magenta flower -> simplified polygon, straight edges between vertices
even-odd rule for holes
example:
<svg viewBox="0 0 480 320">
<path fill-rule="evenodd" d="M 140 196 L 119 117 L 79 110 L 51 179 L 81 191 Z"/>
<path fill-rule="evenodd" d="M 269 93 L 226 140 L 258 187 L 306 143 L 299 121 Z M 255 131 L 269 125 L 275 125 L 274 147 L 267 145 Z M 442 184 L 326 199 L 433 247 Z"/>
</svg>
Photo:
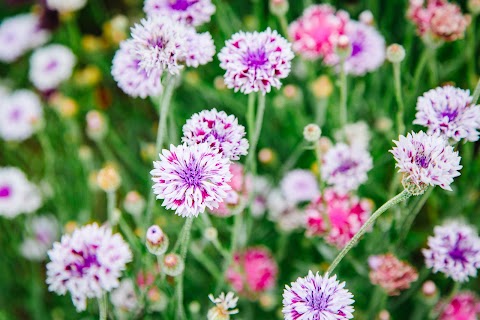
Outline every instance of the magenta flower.
<svg viewBox="0 0 480 320">
<path fill-rule="evenodd" d="M 471 105 L 472 98 L 468 90 L 464 90 L 450 86 L 446 86 L 433 89 L 427 92 L 422 96 L 418 98 L 416 118 L 414 124 L 426 126 L 429 134 L 437 133 L 457 141 L 464 139 L 471 141 L 478 141 L 480 132 L 476 131 L 480 128 L 480 106 L 476 105 Z"/>
<path fill-rule="evenodd" d="M 452 297 L 450 301 L 445 301 L 440 303 L 436 309 L 440 310 L 439 320 L 477 320 L 480 315 L 480 302 L 478 298 L 474 293 L 468 291 L 464 291 L 459 293 Z"/>
<path fill-rule="evenodd" d="M 253 297 L 274 287 L 277 278 L 278 270 L 277 264 L 268 250 L 261 247 L 251 247 L 240 253 L 235 253 L 232 264 L 227 271 L 226 276 L 227 280 L 236 292 L 242 295 Z"/>
<path fill-rule="evenodd" d="M 369 277 L 372 284 L 378 285 L 384 289 L 388 295 L 393 296 L 399 295 L 401 291 L 410 288 L 411 283 L 418 279 L 418 273 L 411 265 L 398 259 L 392 254 L 387 254 L 383 255 L 369 256 L 368 261 L 370 269 Z"/>
<path fill-rule="evenodd" d="M 351 305 L 354 303 L 353 296 L 345 287 L 345 282 L 340 283 L 335 276 L 331 277 L 328 274 L 322 277 L 318 273 L 314 275 L 310 270 L 308 274 L 305 278 L 298 278 L 295 282 L 291 283 L 291 287 L 286 286 L 283 295 L 283 312 L 285 320 L 309 319 L 328 320 L 340 320 L 353 318 L 354 307 Z"/>
<path fill-rule="evenodd" d="M 345 34 L 346 25 L 349 20 L 349 15 L 344 11 L 335 12 L 335 8 L 329 5 L 313 5 L 307 8 L 301 17 L 292 23 L 289 27 L 289 35 L 292 40 L 294 51 L 300 54 L 307 59 L 315 59 L 322 58 L 328 61 L 334 53 L 335 41 L 338 36 Z"/>
<path fill-rule="evenodd" d="M 263 32 L 255 32 L 251 33 L 239 32 L 233 35 L 231 39 L 227 41 L 225 46 L 218 55 L 221 64 L 220 65 L 226 72 L 224 77 L 227 87 L 246 94 L 259 91 L 265 94 L 271 91 L 272 87 L 279 89 L 282 84 L 280 80 L 287 77 L 290 72 L 291 66 L 291 61 L 294 55 L 291 49 L 291 44 L 274 30 L 274 32 L 269 28 Z"/>
<path fill-rule="evenodd" d="M 418 133 L 408 133 L 407 136 L 400 136 L 398 141 L 393 142 L 397 145 L 390 152 L 393 154 L 400 172 L 404 174 L 404 182 L 408 184 L 412 184 L 423 190 L 426 186 L 433 186 L 437 185 L 446 190 L 452 191 L 450 186 L 454 178 L 460 175 L 459 171 L 462 167 L 460 164 L 460 157 L 453 147 L 447 144 L 444 138 L 434 135 L 428 135 L 421 131 Z"/>
<path fill-rule="evenodd" d="M 306 210 L 306 222 L 307 234 L 310 236 L 324 236 L 327 242 L 339 248 L 343 248 L 359 230 L 368 219 L 372 211 L 372 202 L 367 199 L 359 199 L 354 196 L 337 194 L 333 189 L 329 188 L 324 191 L 323 196 L 319 197 L 308 206 Z"/>
<path fill-rule="evenodd" d="M 173 19 L 188 25 L 197 26 L 210 21 L 211 17 L 215 12 L 215 7 L 210 0 L 145 0 L 144 11 L 149 16 L 157 16 L 164 15 L 172 17 Z"/>
<path fill-rule="evenodd" d="M 240 156 L 247 155 L 249 145 L 248 140 L 243 137 L 246 135 L 244 126 L 238 124 L 238 120 L 235 116 L 226 114 L 224 111 L 210 110 L 204 110 L 199 113 L 193 115 L 186 123 L 183 127 L 183 136 L 182 141 L 188 145 L 203 143 L 207 143 L 211 148 L 218 149 L 223 156 L 232 160 L 239 160 Z"/>
<path fill-rule="evenodd" d="M 128 246 L 119 234 L 113 234 L 111 229 L 104 226 L 100 227 L 95 223 L 76 230 L 72 235 L 64 234 L 60 242 L 56 242 L 48 253 L 51 260 L 47 265 L 47 277 L 46 282 L 49 286 L 49 290 L 61 295 L 69 291 L 77 311 L 85 311 L 88 298 L 100 298 L 105 293 L 119 286 L 119 278 L 127 263 L 132 260 L 132 254 Z"/>
<path fill-rule="evenodd" d="M 205 211 L 205 208 L 212 209 L 217 208 L 227 195 L 231 188 L 228 183 L 231 178 L 231 174 L 229 170 L 230 162 L 229 158 L 224 158 L 217 150 L 213 149 L 206 143 L 202 143 L 189 146 L 185 145 L 175 146 L 171 145 L 169 150 L 164 149 L 160 155 L 160 161 L 154 161 L 154 169 L 150 172 L 154 183 L 153 190 L 157 199 L 164 199 L 162 205 L 168 209 L 175 210 L 175 213 L 183 217 L 197 216 Z"/>
<path fill-rule="evenodd" d="M 478 268 L 480 268 L 480 240 L 476 231 L 470 226 L 455 222 L 450 222 L 434 228 L 434 236 L 428 237 L 428 249 L 423 250 L 426 266 L 433 269 L 433 272 L 441 272 L 455 281 L 462 282 L 468 281 L 469 276 L 476 277 Z"/>
</svg>

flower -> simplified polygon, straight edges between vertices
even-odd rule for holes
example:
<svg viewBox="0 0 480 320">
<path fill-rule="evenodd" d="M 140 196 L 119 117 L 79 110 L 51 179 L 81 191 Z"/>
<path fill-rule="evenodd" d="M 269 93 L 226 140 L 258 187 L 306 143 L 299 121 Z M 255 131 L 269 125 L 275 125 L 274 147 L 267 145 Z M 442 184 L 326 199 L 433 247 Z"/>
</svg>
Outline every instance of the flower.
<svg viewBox="0 0 480 320">
<path fill-rule="evenodd" d="M 149 75 L 144 69 L 140 67 L 140 59 L 131 54 L 131 50 L 133 50 L 133 44 L 132 40 L 127 40 L 122 42 L 113 59 L 112 66 L 112 76 L 122 90 L 127 94 L 133 97 L 139 97 L 144 99 L 150 96 L 154 97 L 158 96 L 162 93 L 163 89 L 161 82 L 162 70 L 152 70 Z"/>
<path fill-rule="evenodd" d="M 36 94 L 28 90 L 18 90 L 0 101 L 0 137 L 8 141 L 22 141 L 28 138 L 38 130 L 39 124 L 43 116 L 43 111 L 40 100 Z"/>
<path fill-rule="evenodd" d="M 212 61 L 215 54 L 215 46 L 210 32 L 198 33 L 193 28 L 189 28 L 187 32 L 187 36 L 185 46 L 186 46 L 185 55 L 182 59 L 188 67 L 192 67 L 196 68 L 200 65 L 204 65 Z"/>
<path fill-rule="evenodd" d="M 209 320 L 230 320 L 230 315 L 235 314 L 239 312 L 236 308 L 238 300 L 238 297 L 235 297 L 233 292 L 228 292 L 226 295 L 223 291 L 217 299 L 211 293 L 208 297 L 216 306 L 212 308 L 208 311 L 207 318 Z"/>
<path fill-rule="evenodd" d="M 340 283 L 335 276 L 331 277 L 328 274 L 322 277 L 318 273 L 314 275 L 310 270 L 308 274 L 305 278 L 299 278 L 289 286 L 285 286 L 283 294 L 283 312 L 285 320 L 304 319 L 315 319 L 322 320 L 339 319 L 352 319 L 354 310 L 353 303 L 353 296 L 345 287 L 345 282 Z"/>
<path fill-rule="evenodd" d="M 402 62 L 405 58 L 406 54 L 406 52 L 403 46 L 395 43 L 388 46 L 386 52 L 386 58 L 389 62 L 394 63 L 398 63 Z"/>
<path fill-rule="evenodd" d="M 271 91 L 271 87 L 279 89 L 282 84 L 280 80 L 287 77 L 290 72 L 291 66 L 291 61 L 294 55 L 291 49 L 291 44 L 274 30 L 268 29 L 262 32 L 239 32 L 233 35 L 231 39 L 226 42 L 226 46 L 219 52 L 218 57 L 221 63 L 220 67 L 227 71 L 224 76 L 225 83 L 228 88 L 247 94 L 260 91 L 265 94 Z"/>
<path fill-rule="evenodd" d="M 399 141 L 393 141 L 397 145 L 390 151 L 394 157 L 400 172 L 404 174 L 404 183 L 413 185 L 423 190 L 428 185 L 433 186 L 437 185 L 446 190 L 452 191 L 450 186 L 454 178 L 460 175 L 459 171 L 462 167 L 460 164 L 460 156 L 454 150 L 452 146 L 446 144 L 445 139 L 436 135 L 428 135 L 421 131 L 417 133 L 408 133 L 406 137 L 402 135 L 399 137 Z"/>
<path fill-rule="evenodd" d="M 428 268 L 432 268 L 435 273 L 440 271 L 457 282 L 463 282 L 467 281 L 469 277 L 476 277 L 478 268 L 480 268 L 480 239 L 474 229 L 470 226 L 457 222 L 452 221 L 440 226 L 434 227 L 434 235 L 428 238 L 428 248 L 422 251 L 425 258 L 425 263 Z"/>
<path fill-rule="evenodd" d="M 464 90 L 450 86 L 436 88 L 428 91 L 422 96 L 418 98 L 416 109 L 417 109 L 416 118 L 414 123 L 428 127 L 428 134 L 438 133 L 448 138 L 458 141 L 465 139 L 469 141 L 478 141 L 480 132 L 476 131 L 480 128 L 480 106 L 476 105 L 471 105 L 472 99 L 469 90 Z"/>
<path fill-rule="evenodd" d="M 24 239 L 20 247 L 20 251 L 23 257 L 30 260 L 41 261 L 45 259 L 48 251 L 58 236 L 58 222 L 54 216 L 49 215 L 47 216 L 42 216 L 34 217 L 27 223 L 28 237 Z"/>
<path fill-rule="evenodd" d="M 430 37 L 434 40 L 453 41 L 463 37 L 466 29 L 471 21 L 471 17 L 467 15 L 463 15 L 459 6 L 451 3 L 445 0 L 427 0 L 427 6 L 424 8 L 424 0 L 411 0 L 407 14 L 408 18 L 416 25 L 418 34 L 422 36 Z"/>
<path fill-rule="evenodd" d="M 282 193 L 288 203 L 295 204 L 305 201 L 310 201 L 317 197 L 319 193 L 319 190 L 317 180 L 314 174 L 307 170 L 297 169 L 289 172 L 283 177 L 280 183 Z"/>
<path fill-rule="evenodd" d="M 276 262 L 268 250 L 262 247 L 250 247 L 241 252 L 235 252 L 232 265 L 228 269 L 226 273 L 227 282 L 231 285 L 236 292 L 242 295 L 253 297 L 272 288 L 275 284 L 278 272 L 278 267 Z"/>
<path fill-rule="evenodd" d="M 363 121 L 358 121 L 358 122 L 346 124 L 342 129 L 335 132 L 335 137 L 337 141 L 343 141 L 351 147 L 366 150 L 368 149 L 371 137 L 371 135 L 368 124 Z"/>
<path fill-rule="evenodd" d="M 384 37 L 373 27 L 356 21 L 349 21 L 346 26 L 345 32 L 351 44 L 352 51 L 345 60 L 344 67 L 346 73 L 358 76 L 362 76 L 379 68 L 384 63 L 386 53 Z M 338 65 L 341 59 L 337 54 L 333 54 L 326 59 L 325 62 L 330 65 Z"/>
<path fill-rule="evenodd" d="M 367 172 L 373 167 L 372 159 L 368 151 L 354 146 L 349 146 L 343 143 L 339 143 L 327 151 L 322 160 L 321 173 L 322 177 L 328 184 L 332 185 L 335 191 L 342 194 L 355 190 L 363 183 L 367 180 Z"/>
<path fill-rule="evenodd" d="M 320 139 L 321 135 L 321 130 L 319 126 L 315 124 L 312 123 L 305 126 L 303 132 L 304 139 L 309 142 L 316 142 Z"/>
<path fill-rule="evenodd" d="M 114 307 L 123 311 L 131 311 L 135 309 L 138 305 L 138 299 L 135 290 L 133 281 L 130 279 L 125 279 L 120 282 L 118 287 L 111 292 L 110 297 L 111 302 Z"/>
<path fill-rule="evenodd" d="M 347 12 L 340 10 L 336 13 L 334 7 L 325 4 L 323 5 L 313 5 L 307 8 L 299 19 L 290 24 L 288 32 L 293 44 L 293 50 L 301 54 L 304 58 L 311 59 L 316 59 L 321 58 L 329 60 L 334 53 L 335 41 L 338 36 L 345 34 L 346 25 L 349 20 L 349 16 Z"/>
<path fill-rule="evenodd" d="M 316 200 L 309 204 L 305 211 L 307 220 L 306 223 L 307 234 L 310 236 L 316 235 L 325 236 L 327 242 L 339 248 L 343 248 L 348 243 L 368 219 L 372 210 L 372 202 L 367 199 L 360 199 L 354 196 L 337 194 L 333 189 L 328 188 Z"/>
<path fill-rule="evenodd" d="M 377 255 L 368 257 L 368 262 L 370 269 L 369 277 L 372 284 L 379 285 L 385 290 L 388 295 L 393 296 L 399 295 L 401 290 L 409 289 L 411 283 L 418 279 L 418 273 L 412 266 L 405 262 L 399 260 L 392 254 L 386 254 L 384 255 Z"/>
<path fill-rule="evenodd" d="M 213 149 L 206 143 L 202 143 L 189 146 L 185 145 L 175 146 L 171 145 L 169 150 L 164 149 L 160 155 L 160 161 L 154 161 L 154 169 L 151 171 L 152 179 L 155 183 L 153 189 L 157 199 L 164 199 L 162 205 L 169 209 L 175 210 L 175 213 L 183 217 L 197 216 L 205 211 L 205 208 L 213 209 L 218 207 L 231 189 L 228 183 L 231 179 L 231 175 L 229 169 L 230 164 L 228 159 L 223 157 L 217 150 Z"/>
<path fill-rule="evenodd" d="M 145 13 L 149 16 L 153 16 L 166 15 L 172 17 L 173 19 L 188 25 L 197 26 L 210 21 L 211 16 L 215 13 L 215 7 L 210 0 L 146 0 L 144 6 Z"/>
<path fill-rule="evenodd" d="M 203 143 L 208 143 L 211 148 L 218 149 L 223 156 L 232 160 L 238 160 L 243 156 L 247 154 L 249 145 L 248 140 L 243 137 L 246 135 L 244 126 L 238 124 L 238 120 L 235 116 L 226 114 L 224 111 L 210 110 L 204 110 L 199 113 L 194 114 L 186 123 L 183 127 L 183 136 L 182 141 L 188 145 Z"/>
<path fill-rule="evenodd" d="M 86 5 L 87 1 L 88 0 L 46 0 L 47 7 L 52 10 L 55 10 L 61 12 L 61 13 L 68 12 L 76 11 L 81 9 Z"/>
<path fill-rule="evenodd" d="M 29 79 L 38 90 L 45 91 L 55 89 L 64 81 L 70 79 L 76 60 L 76 58 L 72 51 L 67 47 L 57 44 L 53 44 L 41 48 L 34 51 L 30 59 Z"/>
<path fill-rule="evenodd" d="M 268 193 L 266 200 L 268 215 L 269 220 L 276 222 L 281 231 L 289 232 L 296 229 L 303 227 L 305 223 L 304 218 L 304 213 L 299 210 L 295 205 L 286 199 L 282 192 L 278 189 L 274 189 Z"/>
<path fill-rule="evenodd" d="M 20 214 L 25 213 L 30 213 L 36 211 L 41 205 L 42 200 L 38 189 L 35 185 L 28 181 L 24 173 L 19 169 L 12 167 L 0 167 L 0 216 L 3 216 L 7 218 L 14 218 Z"/>
<path fill-rule="evenodd" d="M 27 51 L 36 47 L 40 46 L 48 41 L 50 37 L 50 32 L 40 28 L 40 19 L 37 15 L 31 14 L 22 14 L 4 19 L 0 25 L 0 61 L 11 63 L 21 56 Z"/>
<path fill-rule="evenodd" d="M 72 296 L 72 300 L 78 312 L 86 309 L 86 298 L 99 298 L 105 293 L 119 286 L 119 278 L 127 263 L 132 260 L 132 254 L 127 244 L 119 234 L 113 234 L 110 228 L 104 226 L 100 227 L 95 223 L 75 230 L 72 235 L 63 235 L 60 242 L 56 242 L 48 253 L 51 260 L 47 265 L 47 277 L 46 282 L 49 286 L 49 290 L 61 295 L 69 291 Z"/>
<path fill-rule="evenodd" d="M 451 298 L 450 301 L 444 301 L 440 303 L 436 309 L 442 310 L 440 312 L 439 320 L 476 320 L 480 314 L 480 302 L 478 298 L 474 293 L 468 291 L 464 291 L 458 293 Z"/>
</svg>

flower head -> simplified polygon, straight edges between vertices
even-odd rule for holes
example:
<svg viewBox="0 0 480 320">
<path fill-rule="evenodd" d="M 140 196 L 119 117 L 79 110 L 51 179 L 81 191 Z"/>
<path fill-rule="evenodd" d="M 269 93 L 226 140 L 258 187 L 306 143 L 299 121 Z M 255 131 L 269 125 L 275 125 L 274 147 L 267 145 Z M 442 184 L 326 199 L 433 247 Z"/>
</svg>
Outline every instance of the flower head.
<svg viewBox="0 0 480 320">
<path fill-rule="evenodd" d="M 183 136 L 182 141 L 189 145 L 201 143 L 208 143 L 211 148 L 218 149 L 223 156 L 233 160 L 239 160 L 240 156 L 247 155 L 249 145 L 248 140 L 244 138 L 245 134 L 245 128 L 238 124 L 238 120 L 235 116 L 226 114 L 224 111 L 210 110 L 205 110 L 192 116 L 183 127 Z"/>
<path fill-rule="evenodd" d="M 50 37 L 50 33 L 40 27 L 40 17 L 33 14 L 22 14 L 4 19 L 0 25 L 0 61 L 7 62 L 13 62 L 27 51 L 46 43 Z"/>
<path fill-rule="evenodd" d="M 144 9 L 145 13 L 149 16 L 167 15 L 178 21 L 188 25 L 197 26 L 210 21 L 211 16 L 215 13 L 215 7 L 210 0 L 146 0 L 145 2 Z"/>
<path fill-rule="evenodd" d="M 96 224 L 90 224 L 74 231 L 72 235 L 63 235 L 61 241 L 54 243 L 53 248 L 48 253 L 51 260 L 47 265 L 47 283 L 50 290 L 62 295 L 69 291 L 77 311 L 82 311 L 86 309 L 86 298 L 99 298 L 105 293 L 119 286 L 119 278 L 127 263 L 133 258 L 128 246 L 119 234 L 113 234 L 111 229 L 104 226 L 100 227 Z"/>
<path fill-rule="evenodd" d="M 428 134 L 439 133 L 445 137 L 458 141 L 465 139 L 469 141 L 478 141 L 480 132 L 476 131 L 480 128 L 480 106 L 476 105 L 471 105 L 472 99 L 468 90 L 464 90 L 450 86 L 446 86 L 433 89 L 427 92 L 422 96 L 418 98 L 417 105 L 417 113 L 414 123 L 428 127 Z"/>
<path fill-rule="evenodd" d="M 332 319 L 352 319 L 354 310 L 352 305 L 354 301 L 353 296 L 345 287 L 345 282 L 340 283 L 335 276 L 331 277 L 328 274 L 322 277 L 318 273 L 314 275 L 310 270 L 308 274 L 305 278 L 299 278 L 289 286 L 286 286 L 283 295 L 283 312 L 285 320 L 306 319 L 328 320 Z"/>
<path fill-rule="evenodd" d="M 163 89 L 161 82 L 162 71 L 157 69 L 153 70 L 148 74 L 144 69 L 140 67 L 140 59 L 130 52 L 133 50 L 133 40 L 126 40 L 120 44 L 120 47 L 113 58 L 112 75 L 120 88 L 127 94 L 133 97 L 139 97 L 144 99 L 150 96 L 154 97 L 158 96 L 162 93 Z"/>
<path fill-rule="evenodd" d="M 329 60 L 334 53 L 335 44 L 336 38 L 346 33 L 346 25 L 349 20 L 349 15 L 344 11 L 335 12 L 335 8 L 329 5 L 312 5 L 305 10 L 302 17 L 293 22 L 289 27 L 289 35 L 293 42 L 293 49 L 307 59 L 316 59 L 321 58 Z"/>
<path fill-rule="evenodd" d="M 421 189 L 428 185 L 433 186 L 437 185 L 446 190 L 452 190 L 450 186 L 454 178 L 460 175 L 459 171 L 462 167 L 460 164 L 460 156 L 454 151 L 453 147 L 447 144 L 444 138 L 436 135 L 428 135 L 421 131 L 417 133 L 408 133 L 407 136 L 400 136 L 398 141 L 393 142 L 397 145 L 390 152 L 393 154 L 400 172 L 404 174 L 404 183 L 411 184 Z"/>
<path fill-rule="evenodd" d="M 69 12 L 76 11 L 81 9 L 86 5 L 87 1 L 88 0 L 46 0 L 47 7 L 51 10 L 55 10 L 63 13 L 64 12 Z"/>
<path fill-rule="evenodd" d="M 436 309 L 440 310 L 439 320 L 476 320 L 480 314 L 480 302 L 478 298 L 474 293 L 467 291 L 462 292 L 458 293 L 451 298 L 450 301 L 444 301 L 440 303 Z"/>
<path fill-rule="evenodd" d="M 315 235 L 320 236 L 325 236 L 327 242 L 339 248 L 343 248 L 354 236 L 368 219 L 372 210 L 372 202 L 367 199 L 358 199 L 357 197 L 348 195 L 341 195 L 337 193 L 332 189 L 328 188 L 314 201 L 308 206 L 305 212 L 307 221 L 306 222 L 307 234 L 311 236 Z"/>
<path fill-rule="evenodd" d="M 125 279 L 120 282 L 119 286 L 112 291 L 110 295 L 110 299 L 113 306 L 122 311 L 131 311 L 135 309 L 138 305 L 138 299 L 137 295 L 135 291 L 134 282 L 130 279 Z"/>
<path fill-rule="evenodd" d="M 262 32 L 239 32 L 233 35 L 231 39 L 227 41 L 225 46 L 218 55 L 221 64 L 220 65 L 226 72 L 224 77 L 227 87 L 246 94 L 260 91 L 264 94 L 270 92 L 272 87 L 279 89 L 282 84 L 280 80 L 287 77 L 290 72 L 291 66 L 291 61 L 294 55 L 291 49 L 291 44 L 274 30 L 268 29 Z"/>
<path fill-rule="evenodd" d="M 405 262 L 399 260 L 391 254 L 370 256 L 368 260 L 370 268 L 369 278 L 372 283 L 380 286 L 385 290 L 388 295 L 393 296 L 399 295 L 401 291 L 409 288 L 411 283 L 418 279 L 418 273 L 412 266 Z"/>
<path fill-rule="evenodd" d="M 215 54 L 215 46 L 210 32 L 198 33 L 193 28 L 189 28 L 187 32 L 185 56 L 182 59 L 188 67 L 192 67 L 196 68 L 200 65 L 204 65 L 212 61 Z"/>
<path fill-rule="evenodd" d="M 217 299 L 211 293 L 208 297 L 216 306 L 212 308 L 208 311 L 207 318 L 209 320 L 230 320 L 230 315 L 235 314 L 239 312 L 236 308 L 238 300 L 238 296 L 236 298 L 233 292 L 228 292 L 226 295 L 223 291 Z"/>
<path fill-rule="evenodd" d="M 447 277 L 451 277 L 454 281 L 463 282 L 467 281 L 469 277 L 476 277 L 478 268 L 480 268 L 480 239 L 474 229 L 470 226 L 455 222 L 450 222 L 434 228 L 434 235 L 428 238 L 428 249 L 423 250 L 426 266 L 433 269 L 433 272 L 443 272 Z"/>
<path fill-rule="evenodd" d="M 0 137 L 8 141 L 22 141 L 28 138 L 37 131 L 39 124 L 43 116 L 43 111 L 40 100 L 36 94 L 28 90 L 18 90 L 0 101 Z"/>
<path fill-rule="evenodd" d="M 276 262 L 269 251 L 267 249 L 260 247 L 252 247 L 240 252 L 234 253 L 233 262 L 226 274 L 226 278 L 237 293 L 248 296 L 253 296 L 271 289 L 275 284 L 278 272 L 278 267 Z"/>
<path fill-rule="evenodd" d="M 316 177 L 311 171 L 301 169 L 297 169 L 289 172 L 283 177 L 280 183 L 282 193 L 288 203 L 292 204 L 296 204 L 305 201 L 310 201 L 316 198 L 319 193 L 319 189 Z"/>
<path fill-rule="evenodd" d="M 28 222 L 27 227 L 28 237 L 24 239 L 20 247 L 20 251 L 23 257 L 30 260 L 41 261 L 45 259 L 48 251 L 58 236 L 58 222 L 54 216 L 38 216 L 33 218 Z"/>
<path fill-rule="evenodd" d="M 373 165 L 371 156 L 365 149 L 349 146 L 343 143 L 339 143 L 333 147 L 324 155 L 321 170 L 322 177 L 328 184 L 332 185 L 336 192 L 341 193 L 346 193 L 355 190 L 368 179 L 367 174 Z"/>
<path fill-rule="evenodd" d="M 75 56 L 69 48 L 62 45 L 55 44 L 36 49 L 30 58 L 30 65 L 29 76 L 30 80 L 37 89 L 44 91 L 55 89 L 64 81 L 70 79 L 76 60 Z"/>
<path fill-rule="evenodd" d="M 196 216 L 200 213 L 204 212 L 206 208 L 212 209 L 218 207 L 219 203 L 226 197 L 231 188 L 228 183 L 231 179 L 229 159 L 223 157 L 217 150 L 210 148 L 209 144 L 204 143 L 189 146 L 185 145 L 175 146 L 171 145 L 169 150 L 164 149 L 160 155 L 160 161 L 154 161 L 154 168 L 151 173 L 154 184 L 153 189 L 158 199 L 164 199 L 162 205 L 169 209 L 175 210 L 175 213 L 183 217 Z"/>
</svg>

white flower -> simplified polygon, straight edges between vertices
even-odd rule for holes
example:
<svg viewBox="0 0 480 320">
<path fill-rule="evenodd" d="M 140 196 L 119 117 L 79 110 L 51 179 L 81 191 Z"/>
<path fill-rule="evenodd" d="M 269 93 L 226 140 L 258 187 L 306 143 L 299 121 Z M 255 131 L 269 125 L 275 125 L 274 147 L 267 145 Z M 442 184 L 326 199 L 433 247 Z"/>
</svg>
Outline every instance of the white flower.
<svg viewBox="0 0 480 320">
<path fill-rule="evenodd" d="M 111 292 L 110 297 L 113 306 L 123 311 L 131 311 L 135 309 L 138 305 L 138 299 L 135 290 L 133 281 L 130 279 L 125 279 L 121 281 L 119 286 Z"/>
<path fill-rule="evenodd" d="M 317 180 L 314 174 L 307 170 L 296 169 L 289 172 L 284 176 L 281 182 L 281 187 L 282 193 L 285 198 L 289 203 L 296 204 L 300 202 L 306 201 L 310 201 L 316 198 L 319 194 L 319 190 Z"/>
<path fill-rule="evenodd" d="M 236 308 L 238 300 L 238 296 L 236 298 L 233 292 L 228 292 L 226 295 L 223 291 L 217 299 L 211 294 L 208 296 L 211 301 L 217 305 L 208 311 L 207 318 L 209 320 L 226 320 L 230 319 L 230 315 L 236 314 L 240 311 Z"/>
<path fill-rule="evenodd" d="M 21 254 L 27 259 L 37 261 L 41 261 L 45 259 L 48 251 L 58 236 L 58 222 L 54 216 L 48 215 L 50 216 L 43 216 L 33 217 L 28 223 L 26 227 L 29 236 L 21 243 L 20 250 Z"/>
<path fill-rule="evenodd" d="M 52 10 L 56 10 L 62 13 L 65 12 L 77 11 L 85 6 L 87 2 L 87 0 L 46 0 L 47 7 Z M 94 1 L 99 1 L 97 0 L 91 0 Z"/>
</svg>

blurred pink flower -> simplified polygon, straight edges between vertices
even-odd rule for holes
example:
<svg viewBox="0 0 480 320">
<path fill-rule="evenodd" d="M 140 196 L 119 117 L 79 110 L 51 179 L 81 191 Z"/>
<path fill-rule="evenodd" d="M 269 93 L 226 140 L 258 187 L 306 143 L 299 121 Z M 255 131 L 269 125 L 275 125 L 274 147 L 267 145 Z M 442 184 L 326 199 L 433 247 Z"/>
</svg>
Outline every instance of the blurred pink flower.
<svg viewBox="0 0 480 320">
<path fill-rule="evenodd" d="M 422 36 L 428 36 L 446 41 L 453 41 L 463 37 L 466 29 L 471 21 L 471 17 L 468 15 L 463 15 L 459 6 L 444 0 L 427 0 L 427 4 L 425 8 L 424 4 L 425 0 L 411 0 L 407 14 L 408 18 L 417 26 L 417 32 Z"/>
<path fill-rule="evenodd" d="M 320 196 L 307 207 L 306 212 L 306 223 L 307 235 L 312 236 L 324 236 L 327 242 L 339 248 L 343 248 L 348 242 L 358 231 L 370 216 L 372 209 L 372 202 L 367 199 L 363 199 L 350 195 L 340 195 L 330 188 L 325 190 L 323 196 Z M 327 217 L 327 221 L 323 220 Z"/>
<path fill-rule="evenodd" d="M 334 53 L 334 44 L 338 36 L 345 34 L 346 25 L 349 20 L 349 16 L 347 12 L 340 10 L 336 12 L 334 7 L 325 4 L 323 5 L 314 5 L 307 8 L 304 12 L 302 16 L 292 23 L 289 27 L 289 35 L 293 43 L 293 49 L 307 59 L 315 59 L 322 58 L 328 61 Z"/>
<path fill-rule="evenodd" d="M 474 293 L 466 291 L 456 294 L 449 302 L 445 301 L 440 303 L 437 308 L 440 312 L 439 320 L 477 320 L 480 313 L 480 302 Z"/>
<path fill-rule="evenodd" d="M 278 269 L 277 264 L 268 250 L 262 247 L 252 247 L 241 252 L 237 252 L 234 256 L 233 263 L 226 272 L 226 279 L 237 293 L 254 298 L 256 294 L 264 292 L 272 288 L 275 284 L 277 277 Z"/>
<path fill-rule="evenodd" d="M 409 289 L 411 283 L 418 279 L 418 273 L 412 266 L 405 262 L 398 260 L 394 255 L 389 253 L 384 255 L 370 256 L 368 262 L 371 270 L 369 274 L 370 280 L 373 284 L 381 286 L 385 290 L 388 295 L 393 296 L 399 295 L 401 290 Z"/>
</svg>

